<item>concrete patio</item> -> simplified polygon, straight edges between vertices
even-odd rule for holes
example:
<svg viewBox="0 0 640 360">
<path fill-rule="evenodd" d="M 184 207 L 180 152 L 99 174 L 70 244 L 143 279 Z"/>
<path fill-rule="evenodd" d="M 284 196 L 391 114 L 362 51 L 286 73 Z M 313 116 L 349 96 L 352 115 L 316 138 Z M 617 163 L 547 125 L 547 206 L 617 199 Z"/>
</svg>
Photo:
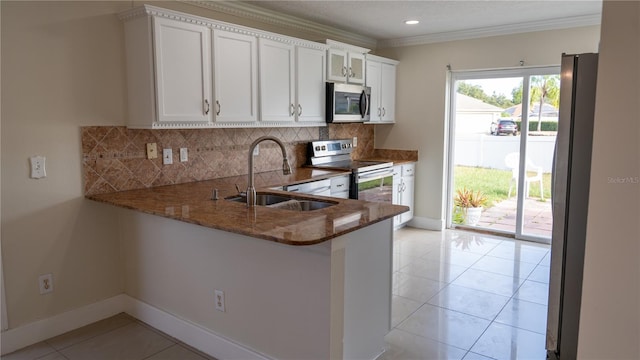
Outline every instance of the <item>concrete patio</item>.
<svg viewBox="0 0 640 360">
<path fill-rule="evenodd" d="M 533 235 L 547 237 L 551 238 L 552 226 L 552 221 L 551 202 L 549 199 L 542 201 L 536 198 L 526 198 L 524 206 L 524 217 L 523 234 Z M 483 211 L 479 222 L 476 226 L 488 229 L 515 232 L 517 199 L 512 197 L 494 205 L 494 206 Z"/>
</svg>

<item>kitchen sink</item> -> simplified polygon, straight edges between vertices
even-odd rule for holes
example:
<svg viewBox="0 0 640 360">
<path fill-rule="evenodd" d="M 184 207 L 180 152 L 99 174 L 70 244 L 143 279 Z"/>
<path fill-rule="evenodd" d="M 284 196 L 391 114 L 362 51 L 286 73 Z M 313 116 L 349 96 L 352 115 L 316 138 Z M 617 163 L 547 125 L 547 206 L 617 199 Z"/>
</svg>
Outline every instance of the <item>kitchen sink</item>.
<svg viewBox="0 0 640 360">
<path fill-rule="evenodd" d="M 337 202 L 318 200 L 299 199 L 293 196 L 281 195 L 262 193 L 258 193 L 256 196 L 256 205 L 288 210 L 299 211 L 311 211 L 326 208 L 337 204 Z M 242 195 L 236 195 L 225 198 L 225 200 L 237 202 L 246 203 L 246 196 Z"/>
</svg>

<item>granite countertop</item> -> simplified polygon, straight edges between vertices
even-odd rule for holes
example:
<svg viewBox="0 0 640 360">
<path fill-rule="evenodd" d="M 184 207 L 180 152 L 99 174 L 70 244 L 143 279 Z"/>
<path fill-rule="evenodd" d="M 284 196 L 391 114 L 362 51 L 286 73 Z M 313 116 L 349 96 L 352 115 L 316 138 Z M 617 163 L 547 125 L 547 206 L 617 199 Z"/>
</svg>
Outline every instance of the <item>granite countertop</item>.
<svg viewBox="0 0 640 360">
<path fill-rule="evenodd" d="M 243 203 L 225 200 L 225 198 L 237 194 L 236 185 L 243 190 L 247 188 L 247 175 L 217 179 L 96 195 L 87 195 L 88 199 L 142 212 L 199 225 L 290 245 L 311 245 L 323 242 L 344 234 L 393 217 L 409 210 L 409 207 L 384 203 L 296 194 L 297 199 L 315 199 L 336 202 L 334 206 L 316 210 L 303 212 L 260 206 L 249 208 Z M 292 194 L 268 188 L 350 174 L 344 171 L 321 170 L 309 168 L 296 168 L 292 175 L 284 176 L 278 171 L 274 171 L 255 174 L 255 181 L 258 192 L 267 192 L 277 194 Z M 213 189 L 218 189 L 219 200 L 211 200 Z"/>
</svg>

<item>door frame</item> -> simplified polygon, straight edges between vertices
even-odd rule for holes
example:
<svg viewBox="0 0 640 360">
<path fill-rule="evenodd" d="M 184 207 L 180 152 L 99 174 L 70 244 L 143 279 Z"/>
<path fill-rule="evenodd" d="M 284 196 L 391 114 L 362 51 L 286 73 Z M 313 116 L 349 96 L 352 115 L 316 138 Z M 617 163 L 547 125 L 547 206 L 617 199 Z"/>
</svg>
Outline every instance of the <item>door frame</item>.
<svg viewBox="0 0 640 360">
<path fill-rule="evenodd" d="M 446 130 L 446 175 L 445 179 L 446 195 L 445 205 L 446 217 L 445 228 L 467 228 L 453 223 L 453 206 L 454 176 L 456 109 L 456 98 L 457 91 L 456 82 L 466 80 L 521 77 L 523 81 L 523 99 L 529 99 L 530 76 L 560 74 L 560 65 L 552 65 L 550 66 L 538 66 L 496 69 L 476 70 L 462 70 L 458 71 L 448 70 L 447 79 L 447 95 L 445 99 L 449 104 L 445 107 L 447 111 L 446 120 L 448 122 L 445 126 Z M 547 244 L 551 244 L 551 238 L 522 233 L 524 214 L 524 191 L 517 191 L 516 225 L 513 233 L 501 230 L 490 230 L 501 235 L 513 236 L 517 239 L 532 241 Z M 527 158 L 527 142 L 529 122 L 529 100 L 522 102 L 522 114 L 520 136 L 520 160 Z M 517 189 L 523 189 L 525 178 L 525 161 L 520 161 Z"/>
</svg>

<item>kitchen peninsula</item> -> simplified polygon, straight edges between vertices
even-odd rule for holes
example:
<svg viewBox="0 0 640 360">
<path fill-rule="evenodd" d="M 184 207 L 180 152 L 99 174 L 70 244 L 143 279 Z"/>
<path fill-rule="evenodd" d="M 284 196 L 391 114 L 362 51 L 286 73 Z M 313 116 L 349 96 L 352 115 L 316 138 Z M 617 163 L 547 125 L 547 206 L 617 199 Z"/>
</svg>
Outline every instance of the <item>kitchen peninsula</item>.
<svg viewBox="0 0 640 360">
<path fill-rule="evenodd" d="M 133 315 L 200 349 L 220 358 L 337 359 L 373 359 L 384 350 L 384 335 L 389 331 L 391 302 L 392 217 L 407 210 L 404 206 L 354 200 L 317 197 L 307 198 L 335 202 L 333 206 L 305 212 L 259 206 L 249 208 L 244 204 L 223 199 L 236 193 L 235 184 L 246 184 L 246 175 L 218 179 L 87 196 L 93 200 L 133 210 L 123 210 L 120 215 L 121 237 L 125 267 L 125 294 L 158 311 L 202 329 L 206 335 L 219 340 L 217 348 L 209 349 L 171 327 L 164 329 L 140 312 Z M 337 172 L 299 168 L 286 179 L 271 184 L 279 175 L 275 172 L 261 173 L 256 182 L 258 190 L 287 194 L 267 189 L 283 181 L 294 182 L 343 174 Z M 224 312 L 216 311 L 214 290 L 224 291 Z M 218 189 L 219 200 L 211 200 L 213 189 Z"/>
</svg>

